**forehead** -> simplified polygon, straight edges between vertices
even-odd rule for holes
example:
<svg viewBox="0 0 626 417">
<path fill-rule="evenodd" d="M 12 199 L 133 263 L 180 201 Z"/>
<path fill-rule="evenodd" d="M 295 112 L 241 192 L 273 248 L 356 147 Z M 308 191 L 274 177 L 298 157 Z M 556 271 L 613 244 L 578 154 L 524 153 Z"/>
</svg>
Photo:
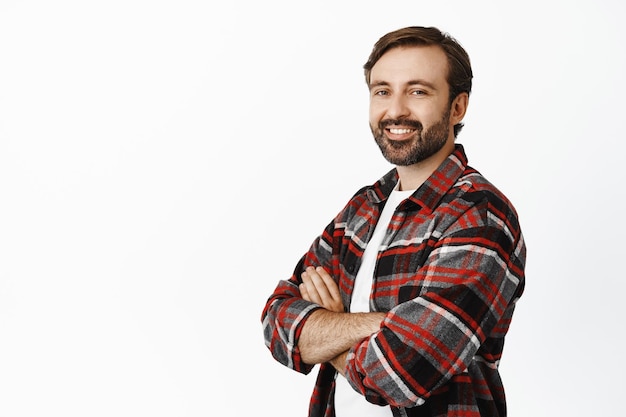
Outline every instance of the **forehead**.
<svg viewBox="0 0 626 417">
<path fill-rule="evenodd" d="M 393 48 L 382 55 L 372 68 L 370 76 L 370 84 L 382 82 L 390 83 L 395 82 L 407 82 L 413 80 L 424 80 L 434 84 L 447 84 L 448 66 L 447 58 L 442 48 L 436 45 L 429 45 L 427 46 L 414 46 Z"/>
</svg>

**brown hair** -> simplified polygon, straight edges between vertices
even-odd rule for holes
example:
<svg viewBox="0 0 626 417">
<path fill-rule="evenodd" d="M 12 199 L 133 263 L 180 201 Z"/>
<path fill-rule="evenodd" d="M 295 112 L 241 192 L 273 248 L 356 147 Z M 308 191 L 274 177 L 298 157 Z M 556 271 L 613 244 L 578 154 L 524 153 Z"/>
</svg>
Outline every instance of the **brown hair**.
<svg viewBox="0 0 626 417">
<path fill-rule="evenodd" d="M 448 34 L 434 27 L 423 27 L 413 26 L 400 29 L 386 34 L 377 41 L 364 67 L 365 79 L 369 86 L 371 71 L 378 60 L 389 50 L 400 47 L 437 45 L 442 48 L 447 58 L 449 70 L 447 76 L 447 81 L 449 85 L 449 104 L 461 93 L 471 93 L 473 75 L 468 54 L 458 42 Z M 464 125 L 460 123 L 454 126 L 454 133 L 455 137 Z"/>
</svg>

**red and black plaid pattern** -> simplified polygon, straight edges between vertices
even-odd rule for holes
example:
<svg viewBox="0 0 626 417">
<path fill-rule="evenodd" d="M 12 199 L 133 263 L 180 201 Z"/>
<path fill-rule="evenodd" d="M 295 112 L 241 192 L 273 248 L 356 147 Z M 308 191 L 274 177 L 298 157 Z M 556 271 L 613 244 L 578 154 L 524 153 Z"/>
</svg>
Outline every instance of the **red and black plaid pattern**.
<svg viewBox="0 0 626 417">
<path fill-rule="evenodd" d="M 504 392 L 498 371 L 498 365 L 516 302 L 523 292 L 526 250 L 515 209 L 505 196 L 478 172 L 469 166 L 462 146 L 457 144 L 454 152 L 411 197 L 400 204 L 393 217 L 379 251 L 370 303 L 372 311 L 388 312 L 380 331 L 353 347 L 348 357 L 347 377 L 351 384 L 371 402 L 391 405 L 396 416 L 504 416 L 506 412 Z M 297 348 L 300 331 L 310 313 L 320 307 L 302 299 L 298 290 L 300 273 L 309 265 L 325 267 L 338 282 L 345 306 L 349 305 L 353 286 L 363 253 L 383 207 L 397 180 L 397 173 L 393 169 L 372 186 L 361 189 L 314 242 L 298 264 L 289 280 L 280 281 L 263 310 L 262 319 L 266 344 L 277 361 L 299 372 L 309 373 L 313 367 L 302 362 Z M 326 364 L 322 364 L 310 405 L 310 416 L 333 416 L 334 369 Z"/>
</svg>

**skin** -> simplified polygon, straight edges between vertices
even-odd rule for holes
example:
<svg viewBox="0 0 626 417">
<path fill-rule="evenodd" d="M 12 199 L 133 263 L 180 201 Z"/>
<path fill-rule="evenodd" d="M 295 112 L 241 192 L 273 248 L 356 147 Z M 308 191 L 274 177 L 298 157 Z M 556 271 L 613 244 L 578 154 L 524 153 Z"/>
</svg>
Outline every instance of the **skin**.
<svg viewBox="0 0 626 417">
<path fill-rule="evenodd" d="M 461 121 L 466 113 L 469 96 L 465 93 L 458 95 L 449 106 L 449 86 L 446 79 L 448 68 L 446 56 L 439 46 L 413 46 L 393 49 L 384 54 L 372 68 L 369 87 L 370 91 L 369 124 L 375 136 L 380 133 L 385 146 L 391 154 L 386 158 L 396 165 L 400 179 L 400 190 L 412 190 L 418 188 L 454 150 L 454 133 L 453 126 Z M 402 158 L 411 147 L 419 146 L 423 147 L 427 146 L 412 123 L 418 122 L 423 124 L 424 133 L 440 122 L 449 109 L 449 114 L 444 131 L 443 146 L 427 158 L 408 165 L 392 162 Z M 388 119 L 397 121 L 378 132 Z"/>
<path fill-rule="evenodd" d="M 401 190 L 413 190 L 418 188 L 454 150 L 454 125 L 462 120 L 467 110 L 468 96 L 465 92 L 459 95 L 450 103 L 447 79 L 448 65 L 445 54 L 439 46 L 413 46 L 395 48 L 386 52 L 372 68 L 369 87 L 370 91 L 369 123 L 373 134 L 386 159 L 397 166 Z M 329 362 L 344 376 L 345 372 L 346 356 L 350 348 L 379 330 L 386 313 L 379 312 L 361 313 L 345 313 L 339 290 L 333 278 L 321 267 L 309 267 L 302 275 L 301 294 L 304 299 L 318 304 L 325 308 L 313 312 L 304 325 L 298 345 L 303 361 L 310 364 Z"/>
<path fill-rule="evenodd" d="M 301 294 L 304 299 L 321 305 L 326 310 L 318 310 L 310 316 L 303 328 L 303 332 L 300 338 L 299 347 L 304 361 L 311 364 L 315 363 L 330 362 L 343 375 L 345 371 L 345 362 L 348 351 L 352 346 L 364 338 L 368 337 L 379 329 L 386 313 L 345 313 L 338 286 L 330 275 L 321 267 L 308 267 L 302 275 Z"/>
</svg>

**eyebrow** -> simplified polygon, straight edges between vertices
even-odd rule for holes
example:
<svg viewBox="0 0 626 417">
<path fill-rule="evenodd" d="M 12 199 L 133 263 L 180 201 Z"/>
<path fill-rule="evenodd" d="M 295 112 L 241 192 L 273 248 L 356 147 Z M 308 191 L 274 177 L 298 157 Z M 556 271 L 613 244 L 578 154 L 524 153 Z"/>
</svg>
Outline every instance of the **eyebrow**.
<svg viewBox="0 0 626 417">
<path fill-rule="evenodd" d="M 431 89 L 436 90 L 437 89 L 434 84 L 431 83 L 427 81 L 419 79 L 415 79 L 417 80 L 411 80 L 404 84 L 410 86 L 421 85 Z M 385 81 L 376 81 L 374 82 L 369 84 L 369 89 L 371 89 L 375 87 L 386 86 L 390 86 L 390 83 L 389 83 Z"/>
</svg>

